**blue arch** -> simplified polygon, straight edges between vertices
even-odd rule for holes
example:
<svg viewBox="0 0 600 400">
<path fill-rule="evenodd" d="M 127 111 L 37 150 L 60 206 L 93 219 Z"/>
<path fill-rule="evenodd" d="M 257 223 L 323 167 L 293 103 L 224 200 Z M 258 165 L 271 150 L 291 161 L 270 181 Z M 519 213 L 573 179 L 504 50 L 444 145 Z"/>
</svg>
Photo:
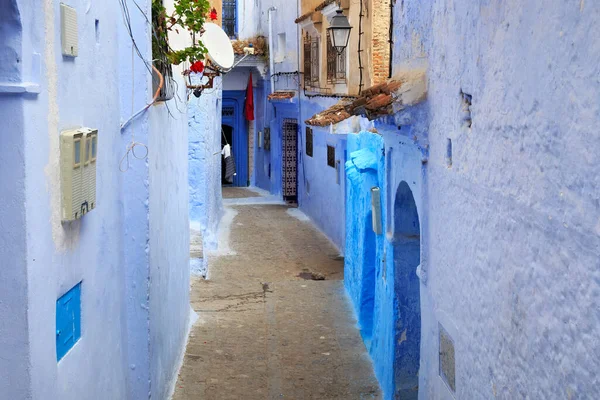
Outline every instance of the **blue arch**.
<svg viewBox="0 0 600 400">
<path fill-rule="evenodd" d="M 392 242 L 393 248 L 394 272 L 395 315 L 394 350 L 394 373 L 395 399 L 406 400 L 418 400 L 421 332 L 420 282 L 416 270 L 420 263 L 420 225 L 418 212 L 413 194 L 408 184 L 403 181 L 398 187 L 395 198 L 394 207 L 394 234 Z"/>
</svg>

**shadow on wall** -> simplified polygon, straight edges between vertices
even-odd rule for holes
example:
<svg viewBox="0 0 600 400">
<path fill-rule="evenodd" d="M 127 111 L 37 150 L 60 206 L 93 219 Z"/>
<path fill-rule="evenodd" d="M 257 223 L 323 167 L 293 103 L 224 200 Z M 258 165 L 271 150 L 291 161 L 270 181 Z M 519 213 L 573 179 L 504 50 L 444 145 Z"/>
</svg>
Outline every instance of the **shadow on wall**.
<svg viewBox="0 0 600 400">
<path fill-rule="evenodd" d="M 363 244 L 364 242 L 362 288 L 361 294 L 360 324 L 362 330 L 362 334 L 368 349 L 372 336 L 375 298 L 376 280 L 376 268 L 377 250 L 376 235 L 372 228 L 372 212 L 369 212 L 365 220 Z"/>
<path fill-rule="evenodd" d="M 18 83 L 21 78 L 21 38 L 22 28 L 20 20 L 20 14 L 15 0 L 5 0 L 0 3 L 0 84 L 7 83 Z"/>
<path fill-rule="evenodd" d="M 395 309 L 395 332 L 394 371 L 395 399 L 418 399 L 421 327 L 420 292 L 420 281 L 417 275 L 416 270 L 420 263 L 420 226 L 418 213 L 413 194 L 408 184 L 402 181 L 397 189 L 394 206 L 394 235 L 392 240 L 394 267 Z"/>
</svg>

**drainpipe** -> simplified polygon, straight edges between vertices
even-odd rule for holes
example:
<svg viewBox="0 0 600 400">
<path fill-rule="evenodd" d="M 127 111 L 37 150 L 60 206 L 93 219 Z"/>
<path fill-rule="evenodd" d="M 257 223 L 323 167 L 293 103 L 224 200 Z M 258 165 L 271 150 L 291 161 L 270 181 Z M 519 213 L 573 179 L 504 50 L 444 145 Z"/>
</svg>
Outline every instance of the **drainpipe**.
<svg viewBox="0 0 600 400">
<path fill-rule="evenodd" d="M 274 91 L 274 57 L 273 34 L 273 27 L 272 12 L 276 11 L 277 9 L 274 5 L 268 9 L 268 19 L 269 41 L 269 53 L 270 71 L 271 93 L 275 92 Z"/>
</svg>

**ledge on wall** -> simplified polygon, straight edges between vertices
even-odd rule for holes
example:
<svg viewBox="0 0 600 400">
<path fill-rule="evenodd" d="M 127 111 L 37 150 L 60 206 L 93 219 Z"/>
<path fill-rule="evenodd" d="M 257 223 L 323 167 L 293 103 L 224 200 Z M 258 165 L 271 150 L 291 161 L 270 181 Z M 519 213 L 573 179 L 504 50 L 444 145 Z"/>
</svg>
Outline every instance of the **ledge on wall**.
<svg viewBox="0 0 600 400">
<path fill-rule="evenodd" d="M 4 94 L 8 95 L 15 94 L 38 94 L 42 91 L 40 85 L 33 83 L 0 83 L 0 94 Z"/>
</svg>

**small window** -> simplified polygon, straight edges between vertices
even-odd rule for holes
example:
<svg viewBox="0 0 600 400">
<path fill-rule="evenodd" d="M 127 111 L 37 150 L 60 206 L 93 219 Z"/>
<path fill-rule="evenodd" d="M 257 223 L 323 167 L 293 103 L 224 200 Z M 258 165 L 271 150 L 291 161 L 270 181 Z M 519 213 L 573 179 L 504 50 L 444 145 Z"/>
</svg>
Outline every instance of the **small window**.
<svg viewBox="0 0 600 400">
<path fill-rule="evenodd" d="M 312 157 L 313 157 L 313 131 L 310 127 L 306 127 L 306 155 Z"/>
<path fill-rule="evenodd" d="M 335 147 L 330 145 L 327 145 L 327 165 L 333 168 L 335 168 L 336 167 L 335 162 Z"/>
<path fill-rule="evenodd" d="M 74 140 L 74 167 L 76 168 L 80 166 L 81 162 L 81 138 L 78 138 Z"/>
<path fill-rule="evenodd" d="M 267 126 L 264 130 L 264 149 L 266 150 L 270 150 L 271 145 L 270 141 L 271 142 L 270 128 L 268 127 Z"/>
</svg>

